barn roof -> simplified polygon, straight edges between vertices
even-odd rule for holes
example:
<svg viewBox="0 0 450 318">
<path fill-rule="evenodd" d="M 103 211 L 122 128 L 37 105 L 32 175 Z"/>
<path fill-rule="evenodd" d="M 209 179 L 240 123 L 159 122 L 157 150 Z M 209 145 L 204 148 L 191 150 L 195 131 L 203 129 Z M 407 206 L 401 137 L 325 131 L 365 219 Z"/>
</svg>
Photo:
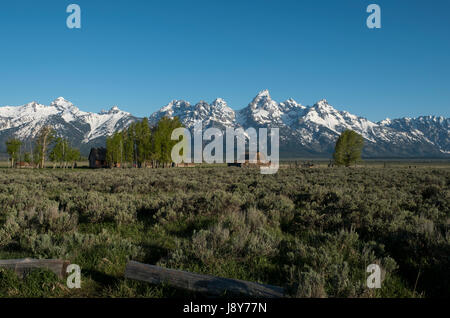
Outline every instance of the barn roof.
<svg viewBox="0 0 450 318">
<path fill-rule="evenodd" d="M 91 150 L 89 156 L 90 160 L 92 158 L 96 160 L 106 160 L 106 152 L 107 152 L 106 148 L 100 147 L 102 148 L 91 148 Z"/>
</svg>

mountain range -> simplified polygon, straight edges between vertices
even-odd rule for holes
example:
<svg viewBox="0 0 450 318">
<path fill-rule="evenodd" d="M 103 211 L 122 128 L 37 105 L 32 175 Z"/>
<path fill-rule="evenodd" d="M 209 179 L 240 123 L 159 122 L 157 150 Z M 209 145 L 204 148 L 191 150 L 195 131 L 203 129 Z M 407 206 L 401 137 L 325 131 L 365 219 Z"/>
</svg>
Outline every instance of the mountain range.
<svg viewBox="0 0 450 318">
<path fill-rule="evenodd" d="M 285 158 L 306 157 L 331 157 L 336 140 L 341 132 L 346 129 L 351 129 L 364 136 L 365 144 L 363 153 L 364 157 L 385 158 L 450 158 L 450 119 L 436 116 L 422 116 L 415 118 L 386 119 L 378 123 L 334 108 L 324 99 L 311 106 L 305 106 L 291 99 L 278 103 L 271 98 L 268 90 L 262 90 L 245 108 L 236 111 L 229 107 L 224 99 L 218 98 L 211 103 L 201 101 L 193 105 L 183 100 L 174 100 L 149 116 L 149 121 L 152 126 L 163 116 L 178 117 L 185 127 L 192 128 L 197 120 L 202 120 L 204 128 L 215 127 L 222 129 L 226 127 L 241 128 L 278 127 L 280 132 L 280 156 Z M 84 112 L 60 96 L 48 106 L 33 102 L 20 106 L 8 106 L 0 107 L 0 151 L 5 152 L 5 140 L 13 136 L 25 141 L 25 150 L 43 125 L 50 124 L 59 136 L 66 137 L 86 155 L 89 151 L 90 147 L 104 145 L 107 136 L 126 127 L 131 123 L 140 119 L 114 106 L 110 110 L 97 113 Z"/>
<path fill-rule="evenodd" d="M 114 131 L 123 129 L 133 122 L 139 119 L 126 112 L 120 110 L 117 106 L 113 106 L 109 111 L 102 111 L 98 113 L 84 112 L 62 97 L 59 97 L 48 106 L 40 104 L 34 101 L 22 106 L 10 106 L 0 107 L 0 151 L 5 153 L 5 141 L 11 137 L 16 137 L 24 142 L 24 151 L 29 151 L 32 141 L 44 125 L 51 125 L 55 130 L 57 135 L 68 138 L 73 146 L 79 147 L 83 154 L 88 153 L 90 148 L 94 146 L 105 146 L 106 136 L 111 135 Z"/>
</svg>

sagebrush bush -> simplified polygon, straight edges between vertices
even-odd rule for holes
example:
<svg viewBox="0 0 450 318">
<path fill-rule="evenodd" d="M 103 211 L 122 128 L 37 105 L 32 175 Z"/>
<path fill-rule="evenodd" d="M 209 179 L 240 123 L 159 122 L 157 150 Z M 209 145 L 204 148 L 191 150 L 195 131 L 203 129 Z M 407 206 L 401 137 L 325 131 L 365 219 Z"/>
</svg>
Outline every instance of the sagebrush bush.
<svg viewBox="0 0 450 318">
<path fill-rule="evenodd" d="M 167 288 L 144 287 L 122 278 L 125 265 L 129 259 L 175 268 L 284 286 L 295 297 L 373 297 L 448 296 L 450 258 L 450 168 L 410 168 L 304 169 L 299 168 L 281 169 L 274 175 L 261 175 L 258 169 L 235 169 L 220 167 L 200 167 L 181 169 L 172 169 L 48 170 L 26 170 L 0 169 L 0 257 L 64 258 L 80 265 L 87 281 L 80 293 L 53 286 L 40 294 L 27 287 L 8 273 L 0 272 L 0 296 L 91 296 L 126 295 L 135 297 L 172 295 Z M 379 263 L 383 271 L 383 289 L 375 291 L 366 289 L 367 265 Z M 45 282 L 45 275 L 34 280 Z"/>
</svg>

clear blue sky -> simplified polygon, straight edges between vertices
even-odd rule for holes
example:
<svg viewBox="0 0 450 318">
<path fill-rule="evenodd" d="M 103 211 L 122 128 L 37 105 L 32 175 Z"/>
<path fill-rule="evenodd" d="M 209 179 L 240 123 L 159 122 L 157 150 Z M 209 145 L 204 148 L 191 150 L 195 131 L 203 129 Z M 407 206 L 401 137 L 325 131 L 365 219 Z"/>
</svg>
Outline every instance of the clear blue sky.
<svg viewBox="0 0 450 318">
<path fill-rule="evenodd" d="M 202 99 L 208 101 L 222 96 L 234 110 L 244 107 L 262 89 L 269 89 L 273 98 L 280 102 L 290 97 L 308 106 L 325 97 L 334 106 L 374 120 L 428 114 L 450 116 L 450 1 L 376 0 L 321 0 L 182 0 L 139 1 L 135 0 L 52 0 L 17 0 L 0 2 L 0 105 L 18 105 L 34 100 L 45 104 L 62 95 L 84 110 L 96 112 L 114 105 L 139 116 L 147 116 L 173 99 L 185 99 L 194 103 Z M 82 10 L 82 30 L 71 30 L 66 27 L 66 7 L 71 3 L 79 4 Z M 380 4 L 382 12 L 382 29 L 371 30 L 366 27 L 366 6 L 371 3 Z"/>
</svg>

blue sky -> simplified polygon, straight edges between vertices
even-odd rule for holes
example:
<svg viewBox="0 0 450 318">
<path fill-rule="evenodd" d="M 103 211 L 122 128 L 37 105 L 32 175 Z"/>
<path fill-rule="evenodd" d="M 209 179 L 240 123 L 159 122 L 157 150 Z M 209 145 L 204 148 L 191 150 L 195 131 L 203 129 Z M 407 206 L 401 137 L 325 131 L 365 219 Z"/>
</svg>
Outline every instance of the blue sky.
<svg viewBox="0 0 450 318">
<path fill-rule="evenodd" d="M 0 105 L 19 105 L 34 100 L 46 104 L 62 95 L 85 111 L 96 111 L 115 105 L 138 116 L 147 116 L 173 99 L 186 99 L 193 103 L 202 100 L 210 101 L 222 96 L 234 110 L 246 106 L 259 91 L 268 88 L 274 100 L 281 101 L 291 97 L 305 105 L 310 105 L 324 97 L 335 107 L 373 120 L 430 114 L 450 117 L 450 0 L 421 1 L 401 0 L 329 0 L 275 0 L 148 0 L 144 1 L 62 0 L 1 1 L 0 8 Z M 66 28 L 66 8 L 71 2 L 80 5 L 82 12 L 82 28 L 78 30 Z M 382 29 L 372 30 L 366 27 L 366 6 L 375 2 L 381 6 Z"/>
</svg>

